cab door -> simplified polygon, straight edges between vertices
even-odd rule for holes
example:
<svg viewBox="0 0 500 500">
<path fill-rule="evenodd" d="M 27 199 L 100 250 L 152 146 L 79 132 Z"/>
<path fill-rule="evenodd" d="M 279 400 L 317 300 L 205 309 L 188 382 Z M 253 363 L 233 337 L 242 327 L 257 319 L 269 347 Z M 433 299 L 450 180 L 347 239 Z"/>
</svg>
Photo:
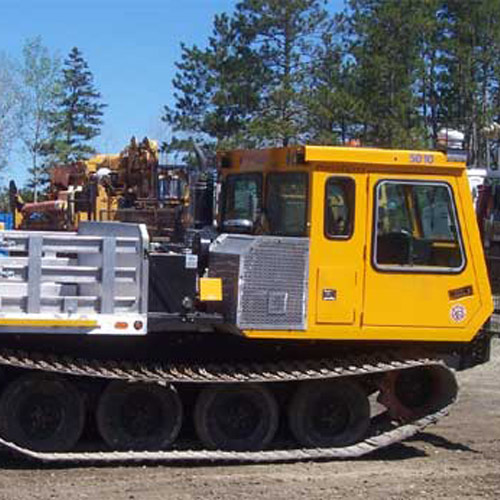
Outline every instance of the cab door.
<svg viewBox="0 0 500 500">
<path fill-rule="evenodd" d="M 479 298 L 474 293 L 477 287 L 473 265 L 467 258 L 468 250 L 464 238 L 463 214 L 456 202 L 458 190 L 457 178 L 452 177 L 442 180 L 429 176 L 412 179 L 390 175 L 369 175 L 369 197 L 371 209 L 368 217 L 372 229 L 369 233 L 367 249 L 363 326 L 434 328 L 464 327 L 480 307 Z"/>
<path fill-rule="evenodd" d="M 361 281 L 363 277 L 363 257 L 365 210 L 366 176 L 350 172 L 336 174 L 325 172 L 315 172 L 313 192 L 320 194 L 315 195 L 312 214 L 310 283 L 311 287 L 309 312 L 315 325 L 359 325 L 361 298 Z"/>
</svg>

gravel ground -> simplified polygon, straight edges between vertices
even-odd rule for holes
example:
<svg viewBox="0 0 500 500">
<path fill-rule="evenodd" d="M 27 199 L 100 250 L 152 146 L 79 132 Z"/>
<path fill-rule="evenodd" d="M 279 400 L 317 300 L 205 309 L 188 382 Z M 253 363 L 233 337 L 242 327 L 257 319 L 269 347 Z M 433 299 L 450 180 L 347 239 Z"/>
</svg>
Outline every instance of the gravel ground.
<svg viewBox="0 0 500 500">
<path fill-rule="evenodd" d="M 488 364 L 458 375 L 461 387 L 460 398 L 449 417 L 410 440 L 378 452 L 361 460 L 273 465 L 171 467 L 166 466 L 94 467 L 55 468 L 35 466 L 30 463 L 0 455 L 0 500 L 65 499 L 200 499 L 217 499 L 221 498 L 290 500 L 301 499 L 367 498 L 388 500 L 424 498 L 441 499 L 500 498 L 500 340 L 496 340 L 493 347 L 492 361 Z"/>
</svg>

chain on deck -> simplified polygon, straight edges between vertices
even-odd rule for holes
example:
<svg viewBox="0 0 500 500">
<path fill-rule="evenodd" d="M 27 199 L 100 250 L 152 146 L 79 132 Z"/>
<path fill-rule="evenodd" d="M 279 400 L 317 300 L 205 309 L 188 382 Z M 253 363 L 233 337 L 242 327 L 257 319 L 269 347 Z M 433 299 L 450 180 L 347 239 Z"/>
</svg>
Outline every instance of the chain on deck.
<svg viewBox="0 0 500 500">
<path fill-rule="evenodd" d="M 246 364 L 240 363 L 231 364 L 135 363 L 129 362 L 92 360 L 74 357 L 37 354 L 14 350 L 0 350 L 0 365 L 77 376 L 117 379 L 139 382 L 216 383 L 280 382 L 325 379 L 352 376 L 368 375 L 423 366 L 437 366 L 448 370 L 440 359 L 422 352 L 414 352 L 409 356 L 407 351 L 392 350 L 368 355 L 351 356 L 335 359 L 331 358 Z M 0 445 L 18 455 L 45 462 L 56 463 L 76 463 L 179 462 L 263 463 L 359 457 L 408 438 L 445 416 L 454 398 L 431 413 L 410 423 L 398 426 L 387 419 L 374 417 L 377 424 L 372 426 L 368 437 L 359 443 L 341 448 L 328 448 L 314 449 L 302 448 L 247 452 L 196 450 L 109 452 L 94 451 L 88 452 L 38 452 L 26 449 L 0 438 Z"/>
</svg>

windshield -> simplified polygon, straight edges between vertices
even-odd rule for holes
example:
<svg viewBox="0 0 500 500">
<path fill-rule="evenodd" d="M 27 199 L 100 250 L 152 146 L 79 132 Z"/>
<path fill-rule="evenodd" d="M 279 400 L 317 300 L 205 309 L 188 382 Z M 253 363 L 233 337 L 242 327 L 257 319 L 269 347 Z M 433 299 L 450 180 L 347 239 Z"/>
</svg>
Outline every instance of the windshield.
<svg viewBox="0 0 500 500">
<path fill-rule="evenodd" d="M 288 236 L 305 236 L 307 229 L 307 201 L 308 175 L 304 172 L 282 172 L 268 174 L 266 181 L 266 194 L 264 200 L 263 193 L 263 175 L 259 173 L 247 174 L 231 174 L 226 179 L 224 189 L 222 220 L 223 231 L 229 231 Z"/>
<path fill-rule="evenodd" d="M 244 223 L 245 220 L 252 225 L 256 223 L 262 211 L 262 174 L 240 174 L 238 175 L 230 175 L 226 178 L 225 187 L 225 195 L 223 207 L 223 216 L 224 224 L 237 223 L 237 221 Z"/>
<path fill-rule="evenodd" d="M 307 174 L 302 172 L 293 172 L 291 173 L 277 173 L 269 174 L 267 180 L 266 210 L 267 220 L 269 227 L 269 233 L 274 235 L 301 236 L 305 235 L 306 231 L 307 207 Z"/>
</svg>

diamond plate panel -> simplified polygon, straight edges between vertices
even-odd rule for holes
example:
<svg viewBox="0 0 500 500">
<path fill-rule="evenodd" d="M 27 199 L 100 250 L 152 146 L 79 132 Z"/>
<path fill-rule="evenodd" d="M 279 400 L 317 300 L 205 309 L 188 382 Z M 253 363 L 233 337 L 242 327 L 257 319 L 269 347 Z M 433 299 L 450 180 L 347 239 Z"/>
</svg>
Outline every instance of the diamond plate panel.
<svg viewBox="0 0 500 500">
<path fill-rule="evenodd" d="M 210 257 L 209 276 L 223 278 L 223 312 L 226 320 L 242 329 L 287 330 L 305 330 L 307 317 L 307 299 L 309 240 L 305 238 L 286 238 L 265 236 L 223 235 L 216 240 L 211 248 Z"/>
<path fill-rule="evenodd" d="M 306 311 L 309 243 L 308 239 L 302 238 L 284 238 L 260 236 L 256 237 L 249 252 L 243 256 L 237 319 L 238 327 L 244 329 L 291 329 L 306 330 Z"/>
</svg>

